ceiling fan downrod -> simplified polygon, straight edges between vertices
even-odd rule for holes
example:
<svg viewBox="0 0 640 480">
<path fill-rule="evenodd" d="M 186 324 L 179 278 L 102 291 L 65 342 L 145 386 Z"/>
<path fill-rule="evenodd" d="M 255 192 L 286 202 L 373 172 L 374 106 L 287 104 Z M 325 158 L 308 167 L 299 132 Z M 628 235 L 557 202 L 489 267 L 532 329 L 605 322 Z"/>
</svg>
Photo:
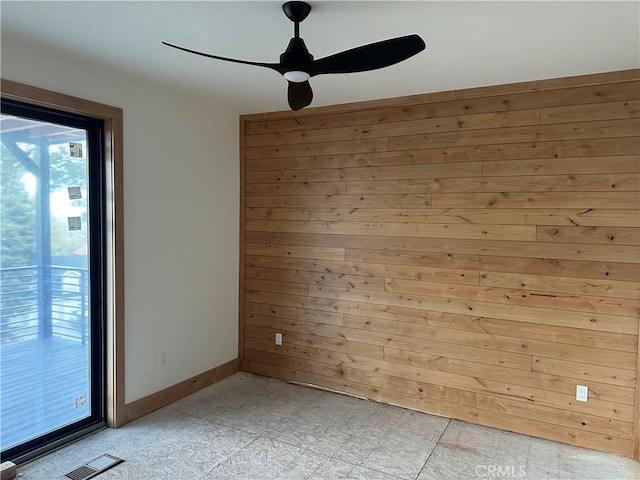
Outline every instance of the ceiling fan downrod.
<svg viewBox="0 0 640 480">
<path fill-rule="evenodd" d="M 301 1 L 290 1 L 283 4 L 282 7 L 283 11 L 287 17 L 294 23 L 294 37 L 299 39 L 299 24 L 306 19 L 309 14 L 311 10 L 311 5 L 305 2 Z"/>
</svg>

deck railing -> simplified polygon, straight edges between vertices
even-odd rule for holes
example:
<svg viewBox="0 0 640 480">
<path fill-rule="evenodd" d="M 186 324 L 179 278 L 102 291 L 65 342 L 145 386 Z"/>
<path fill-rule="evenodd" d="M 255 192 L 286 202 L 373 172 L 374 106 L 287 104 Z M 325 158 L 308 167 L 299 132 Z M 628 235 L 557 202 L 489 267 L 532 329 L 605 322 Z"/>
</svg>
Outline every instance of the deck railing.
<svg viewBox="0 0 640 480">
<path fill-rule="evenodd" d="M 26 266 L 0 269 L 0 342 L 6 342 L 54 336 L 74 340 L 86 344 L 88 333 L 88 308 L 89 294 L 87 269 L 67 266 Z"/>
</svg>

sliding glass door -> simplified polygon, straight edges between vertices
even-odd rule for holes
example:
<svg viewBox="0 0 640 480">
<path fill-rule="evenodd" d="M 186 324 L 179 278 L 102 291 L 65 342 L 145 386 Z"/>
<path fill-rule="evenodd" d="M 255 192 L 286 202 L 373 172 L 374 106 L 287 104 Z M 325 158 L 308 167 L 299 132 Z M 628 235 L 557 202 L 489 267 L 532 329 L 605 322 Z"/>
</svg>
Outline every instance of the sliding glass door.
<svg viewBox="0 0 640 480">
<path fill-rule="evenodd" d="M 0 443 L 3 460 L 27 458 L 104 424 L 104 206 L 102 121 L 3 99 L 0 120 L 1 147 L 0 168 L 0 239 Z"/>
</svg>

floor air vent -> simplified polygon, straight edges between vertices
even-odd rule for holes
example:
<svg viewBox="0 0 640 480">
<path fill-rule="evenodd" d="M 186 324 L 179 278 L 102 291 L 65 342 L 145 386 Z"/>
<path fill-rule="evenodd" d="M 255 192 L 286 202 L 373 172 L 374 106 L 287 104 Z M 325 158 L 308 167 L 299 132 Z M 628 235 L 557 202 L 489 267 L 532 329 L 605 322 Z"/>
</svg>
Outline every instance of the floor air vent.
<svg viewBox="0 0 640 480">
<path fill-rule="evenodd" d="M 123 460 L 108 454 L 104 454 L 66 474 L 65 477 L 74 480 L 87 480 L 97 475 L 122 462 Z"/>
</svg>

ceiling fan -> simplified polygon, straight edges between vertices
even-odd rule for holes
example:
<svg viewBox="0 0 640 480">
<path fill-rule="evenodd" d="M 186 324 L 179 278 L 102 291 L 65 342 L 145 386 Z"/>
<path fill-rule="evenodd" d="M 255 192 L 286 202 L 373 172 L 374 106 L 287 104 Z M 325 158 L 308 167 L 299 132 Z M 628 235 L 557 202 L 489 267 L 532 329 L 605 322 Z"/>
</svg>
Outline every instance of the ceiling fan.
<svg viewBox="0 0 640 480">
<path fill-rule="evenodd" d="M 281 74 L 288 82 L 288 102 L 291 110 L 298 110 L 310 104 L 313 98 L 313 93 L 309 82 L 310 78 L 317 75 L 360 72 L 378 69 L 393 65 L 409 58 L 425 49 L 425 44 L 421 37 L 415 34 L 399 37 L 361 46 L 316 60 L 309 52 L 303 40 L 299 35 L 299 25 L 310 13 L 311 7 L 308 3 L 301 1 L 289 1 L 282 5 L 283 12 L 294 24 L 294 37 L 290 39 L 286 51 L 281 54 L 279 63 L 266 63 L 241 60 L 208 54 L 192 50 L 165 42 L 163 44 L 180 50 L 214 59 L 269 68 Z"/>
</svg>

